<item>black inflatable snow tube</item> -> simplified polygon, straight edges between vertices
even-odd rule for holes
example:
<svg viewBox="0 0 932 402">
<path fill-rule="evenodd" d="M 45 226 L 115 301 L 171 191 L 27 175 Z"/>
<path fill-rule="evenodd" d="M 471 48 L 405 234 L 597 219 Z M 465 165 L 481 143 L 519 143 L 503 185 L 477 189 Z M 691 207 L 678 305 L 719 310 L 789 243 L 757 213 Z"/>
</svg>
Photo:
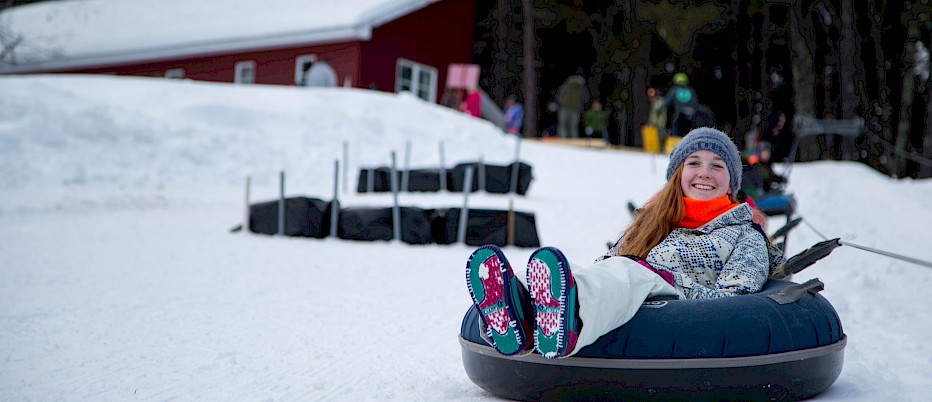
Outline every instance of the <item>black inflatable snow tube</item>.
<svg viewBox="0 0 932 402">
<path fill-rule="evenodd" d="M 495 395 L 518 400 L 562 399 L 619 400 L 668 399 L 709 400 L 796 400 L 810 397 L 827 389 L 838 377 L 842 369 L 846 339 L 837 314 L 829 302 L 818 293 L 822 282 L 812 281 L 802 284 L 781 280 L 770 280 L 761 292 L 750 295 L 718 299 L 653 301 L 645 303 L 631 321 L 602 337 L 570 358 L 550 360 L 536 354 L 520 357 L 501 356 L 480 337 L 478 326 L 479 315 L 474 306 L 469 309 L 462 323 L 460 340 L 465 369 L 473 382 Z"/>
</svg>

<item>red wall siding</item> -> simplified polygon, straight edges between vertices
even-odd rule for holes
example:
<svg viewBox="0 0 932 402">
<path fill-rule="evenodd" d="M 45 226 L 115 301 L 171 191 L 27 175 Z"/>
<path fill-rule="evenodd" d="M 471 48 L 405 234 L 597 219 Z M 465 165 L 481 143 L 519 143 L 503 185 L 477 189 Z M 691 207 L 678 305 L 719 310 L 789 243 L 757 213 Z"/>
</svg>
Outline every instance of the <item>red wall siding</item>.
<svg viewBox="0 0 932 402">
<path fill-rule="evenodd" d="M 131 65 L 71 70 L 61 72 L 150 76 L 162 77 L 167 69 L 183 68 L 187 79 L 222 82 L 234 82 L 235 62 L 249 60 L 256 61 L 256 84 L 294 85 L 295 60 L 297 56 L 311 54 L 328 59 L 337 73 L 340 86 L 348 76 L 354 87 L 371 88 L 389 92 L 395 91 L 396 59 L 403 58 L 434 67 L 438 72 L 437 100 L 445 89 L 447 68 L 450 63 L 471 63 L 473 40 L 474 0 L 443 0 L 375 28 L 372 33 L 372 39 L 364 42 L 355 41 L 322 45 L 304 46 L 214 55 L 173 60 L 155 61 Z"/>
<path fill-rule="evenodd" d="M 362 43 L 362 69 L 361 82 L 356 86 L 367 87 L 374 83 L 379 90 L 393 92 L 395 88 L 395 72 L 397 58 L 403 58 L 434 67 L 438 69 L 438 100 L 444 89 L 447 66 L 452 63 L 471 63 L 473 40 L 474 0 L 447 0 L 438 2 L 374 29 L 371 41 Z"/>
<path fill-rule="evenodd" d="M 152 62 L 135 65 L 78 70 L 72 72 L 83 73 L 106 73 L 122 75 L 154 76 L 159 77 L 164 76 L 165 70 L 182 67 L 185 71 L 185 78 L 197 80 L 223 82 L 234 82 L 235 62 L 251 60 L 256 61 L 256 83 L 265 84 L 294 85 L 294 77 L 295 61 L 298 56 L 316 54 L 319 59 L 328 59 L 336 72 L 340 85 L 348 77 L 356 84 L 359 80 L 360 42 L 355 42 L 270 50 Z"/>
</svg>

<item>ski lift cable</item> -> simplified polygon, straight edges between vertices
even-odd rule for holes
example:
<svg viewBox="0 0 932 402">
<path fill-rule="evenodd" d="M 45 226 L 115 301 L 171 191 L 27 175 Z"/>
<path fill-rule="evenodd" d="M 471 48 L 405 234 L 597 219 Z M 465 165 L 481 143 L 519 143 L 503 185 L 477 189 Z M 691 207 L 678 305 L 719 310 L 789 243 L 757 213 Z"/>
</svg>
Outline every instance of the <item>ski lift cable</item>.
<svg viewBox="0 0 932 402">
<path fill-rule="evenodd" d="M 932 262 L 922 260 L 915 258 L 881 250 L 859 245 L 839 240 L 840 244 L 866 251 L 885 256 L 911 263 L 925 267 L 932 268 Z"/>
<path fill-rule="evenodd" d="M 932 269 L 932 262 L 891 252 L 843 241 L 839 239 L 838 243 L 842 245 L 847 246 L 869 252 L 888 257 L 911 263 Z M 803 223 L 824 240 L 828 240 L 828 238 L 819 231 L 805 219 L 803 219 Z"/>
<path fill-rule="evenodd" d="M 828 240 L 828 237 L 824 235 L 819 231 L 811 224 L 808 221 L 808 219 L 803 219 L 803 223 L 819 236 L 824 240 Z"/>
</svg>

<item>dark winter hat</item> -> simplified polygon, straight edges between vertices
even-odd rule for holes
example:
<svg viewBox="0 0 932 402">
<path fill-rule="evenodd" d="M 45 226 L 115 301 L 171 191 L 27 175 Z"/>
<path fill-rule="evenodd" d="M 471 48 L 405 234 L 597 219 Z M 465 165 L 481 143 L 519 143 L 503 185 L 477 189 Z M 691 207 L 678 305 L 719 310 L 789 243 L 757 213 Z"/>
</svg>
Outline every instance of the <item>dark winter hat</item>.
<svg viewBox="0 0 932 402">
<path fill-rule="evenodd" d="M 691 154 L 700 150 L 708 150 L 720 156 L 725 162 L 729 172 L 732 194 L 737 194 L 741 186 L 742 166 L 739 152 L 735 144 L 725 133 L 710 127 L 701 127 L 690 131 L 673 149 L 670 155 L 670 160 L 665 179 L 670 180 L 678 166 Z"/>
</svg>

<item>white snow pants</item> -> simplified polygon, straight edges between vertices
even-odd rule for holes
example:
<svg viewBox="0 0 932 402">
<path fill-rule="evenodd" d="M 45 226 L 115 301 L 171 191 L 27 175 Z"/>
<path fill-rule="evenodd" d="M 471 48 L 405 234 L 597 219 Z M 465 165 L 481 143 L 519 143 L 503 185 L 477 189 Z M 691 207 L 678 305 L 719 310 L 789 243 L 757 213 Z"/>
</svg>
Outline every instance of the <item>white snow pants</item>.
<svg viewBox="0 0 932 402">
<path fill-rule="evenodd" d="M 612 257 L 587 266 L 583 266 L 571 263 L 571 271 L 576 282 L 579 315 L 583 325 L 575 347 L 568 356 L 574 355 L 584 347 L 590 345 L 607 333 L 628 322 L 635 314 L 646 299 L 657 296 L 683 298 L 683 294 L 668 283 L 659 275 L 627 257 Z M 491 344 L 491 340 L 486 335 L 486 329 L 483 321 L 479 319 L 480 336 Z M 517 279 L 527 288 L 525 275 L 516 274 Z"/>
<path fill-rule="evenodd" d="M 682 298 L 682 294 L 660 276 L 635 261 L 625 257 L 612 257 L 587 266 L 578 266 L 571 263 L 571 271 L 575 279 L 577 288 L 579 315 L 583 325 L 574 349 L 568 356 L 572 356 L 584 347 L 593 343 L 600 337 L 626 323 L 633 317 L 646 299 L 658 296 L 668 296 Z"/>
</svg>

